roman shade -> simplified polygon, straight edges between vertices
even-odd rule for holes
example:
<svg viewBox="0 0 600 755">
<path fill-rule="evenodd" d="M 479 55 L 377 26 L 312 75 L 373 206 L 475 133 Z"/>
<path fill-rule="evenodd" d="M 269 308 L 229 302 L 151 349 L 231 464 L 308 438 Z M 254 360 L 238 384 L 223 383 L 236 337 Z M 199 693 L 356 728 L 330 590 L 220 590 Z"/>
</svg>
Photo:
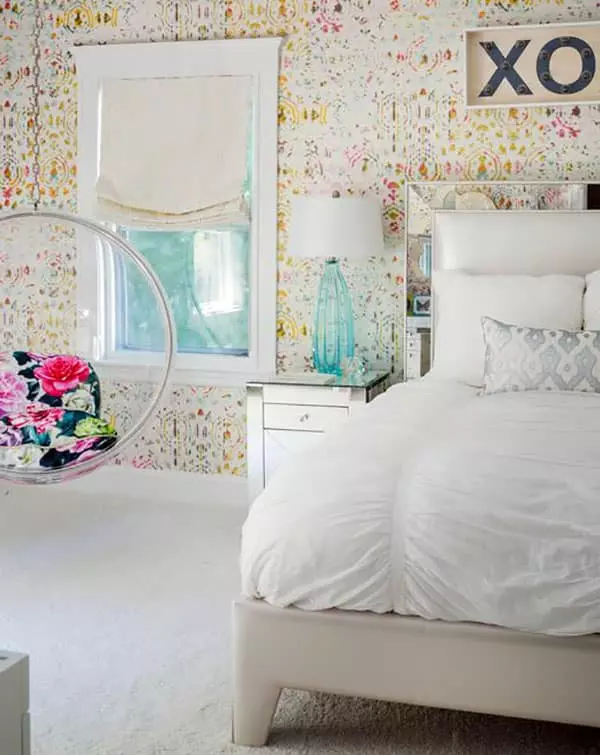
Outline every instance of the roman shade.
<svg viewBox="0 0 600 755">
<path fill-rule="evenodd" d="M 248 170 L 248 143 L 251 120 L 251 76 L 204 76 L 184 78 L 154 78 L 110 79 L 103 82 L 101 100 L 99 173 L 96 185 L 96 214 L 101 219 L 128 226 L 186 228 L 214 227 L 225 224 L 247 223 L 249 211 L 244 197 Z"/>
</svg>

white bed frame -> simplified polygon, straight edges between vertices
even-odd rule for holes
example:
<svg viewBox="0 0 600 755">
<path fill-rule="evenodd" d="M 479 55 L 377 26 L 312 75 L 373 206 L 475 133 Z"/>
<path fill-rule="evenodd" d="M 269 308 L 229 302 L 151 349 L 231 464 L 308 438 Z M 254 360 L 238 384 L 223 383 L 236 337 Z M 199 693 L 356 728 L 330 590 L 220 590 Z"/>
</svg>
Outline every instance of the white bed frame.
<svg viewBox="0 0 600 755">
<path fill-rule="evenodd" d="M 233 739 L 238 745 L 265 745 L 281 688 L 290 687 L 423 705 L 595 726 L 600 726 L 600 696 L 597 690 L 600 677 L 600 635 L 572 638 L 560 638 L 522 633 L 491 626 L 427 621 L 419 618 L 333 610 L 318 612 L 273 607 L 262 601 L 238 599 L 233 606 Z M 586 274 L 600 267 L 600 211 L 443 212 L 434 215 L 433 268 L 493 274 Z M 435 321 L 435 291 L 432 312 Z"/>
</svg>

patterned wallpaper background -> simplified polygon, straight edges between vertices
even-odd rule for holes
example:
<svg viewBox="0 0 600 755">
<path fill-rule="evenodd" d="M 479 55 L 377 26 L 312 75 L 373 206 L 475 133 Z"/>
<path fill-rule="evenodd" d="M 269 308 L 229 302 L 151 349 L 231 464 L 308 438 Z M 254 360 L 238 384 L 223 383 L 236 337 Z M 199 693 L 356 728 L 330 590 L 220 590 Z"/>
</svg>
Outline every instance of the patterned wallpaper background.
<svg viewBox="0 0 600 755">
<path fill-rule="evenodd" d="M 73 45 L 123 41 L 180 40 L 273 35 L 284 36 L 280 77 L 278 365 L 281 370 L 305 369 L 309 364 L 312 305 L 320 272 L 319 262 L 293 260 L 286 253 L 290 198 L 295 193 L 320 193 L 337 190 L 378 196 L 384 204 L 388 254 L 364 267 L 345 270 L 354 293 L 359 349 L 371 362 L 399 363 L 402 334 L 404 180 L 549 179 L 599 180 L 600 174 L 600 107 L 509 109 L 466 113 L 463 107 L 462 29 L 469 26 L 600 20 L 600 5 L 594 0 L 177 0 L 42 0 L 44 22 L 42 64 L 42 205 L 76 210 L 76 80 L 68 49 Z M 127 461 L 134 466 L 245 475 L 245 392 L 239 389 L 184 385 L 174 387 L 153 423 L 130 451 Z M 32 179 L 31 115 L 33 0 L 0 0 L 0 119 L 0 201 L 6 209 L 29 204 Z M 23 309 L 17 300 L 33 290 L 41 329 L 49 326 L 57 288 L 51 286 L 39 295 L 34 267 L 19 260 L 0 258 L 0 290 L 5 326 Z M 111 384 L 108 399 L 116 407 L 127 402 L 132 386 Z M 58 277 L 67 288 L 73 284 L 67 275 Z"/>
</svg>

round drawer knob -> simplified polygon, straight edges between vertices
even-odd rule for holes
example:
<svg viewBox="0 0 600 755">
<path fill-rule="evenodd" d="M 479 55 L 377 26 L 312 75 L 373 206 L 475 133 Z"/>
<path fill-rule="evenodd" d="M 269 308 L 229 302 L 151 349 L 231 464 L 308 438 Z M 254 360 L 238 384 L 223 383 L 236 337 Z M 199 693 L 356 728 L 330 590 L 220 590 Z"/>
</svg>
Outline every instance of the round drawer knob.
<svg viewBox="0 0 600 755">
<path fill-rule="evenodd" d="M 308 421 L 309 417 L 310 417 L 309 413 L 306 413 L 300 417 L 300 422 L 304 422 Z"/>
</svg>

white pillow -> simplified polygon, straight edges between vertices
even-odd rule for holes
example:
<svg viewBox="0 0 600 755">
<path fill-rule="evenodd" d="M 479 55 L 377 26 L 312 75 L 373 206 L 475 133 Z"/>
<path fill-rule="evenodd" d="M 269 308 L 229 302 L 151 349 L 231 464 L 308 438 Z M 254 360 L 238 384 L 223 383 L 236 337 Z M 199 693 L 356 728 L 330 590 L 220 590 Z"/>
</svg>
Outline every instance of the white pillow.
<svg viewBox="0 0 600 755">
<path fill-rule="evenodd" d="M 593 330 L 600 330 L 600 269 L 587 275 L 585 279 L 586 283 L 586 289 L 584 294 L 583 303 L 584 329 Z"/>
<path fill-rule="evenodd" d="M 527 327 L 570 330 L 581 330 L 583 318 L 583 294 L 585 282 L 584 277 L 565 275 L 531 276 L 519 275 L 473 275 L 458 271 L 437 271 L 433 275 L 435 330 L 434 361 L 432 372 L 437 376 L 479 386 L 483 385 L 484 360 L 485 348 L 482 329 L 482 317 L 488 317 L 507 323 L 518 323 Z"/>
</svg>

